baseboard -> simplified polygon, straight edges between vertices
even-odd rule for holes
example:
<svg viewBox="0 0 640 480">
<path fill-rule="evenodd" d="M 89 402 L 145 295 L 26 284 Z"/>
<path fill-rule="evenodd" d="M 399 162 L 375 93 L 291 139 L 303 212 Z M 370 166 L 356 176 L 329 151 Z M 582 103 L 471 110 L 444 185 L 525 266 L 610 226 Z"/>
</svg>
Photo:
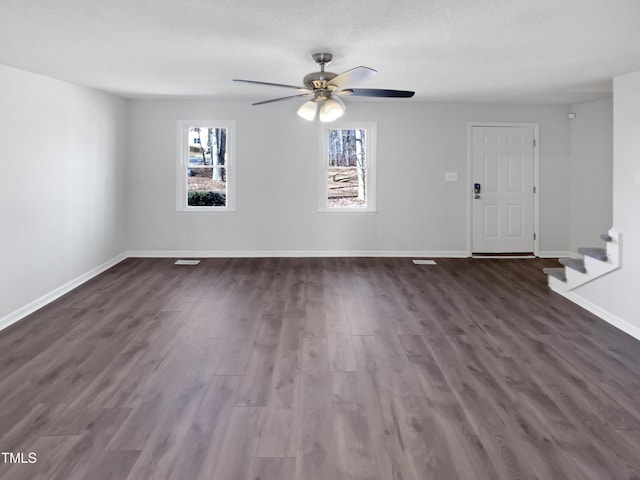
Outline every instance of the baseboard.
<svg viewBox="0 0 640 480">
<path fill-rule="evenodd" d="M 127 258 L 126 253 L 122 253 L 94 268 L 48 293 L 33 301 L 27 305 L 16 310 L 1 318 L 0 319 L 0 331 L 50 303 L 94 277 L 107 270 L 118 263 Z"/>
<path fill-rule="evenodd" d="M 587 300 L 583 297 L 572 291 L 559 291 L 554 289 L 553 291 L 564 297 L 607 322 L 622 331 L 633 337 L 637 340 L 640 340 L 640 328 L 622 319 L 602 308 Z"/>
<path fill-rule="evenodd" d="M 576 255 L 575 254 L 569 251 L 542 251 L 538 254 L 540 258 L 562 258 L 573 257 Z"/>
<path fill-rule="evenodd" d="M 483 254 L 479 255 L 474 253 L 470 258 L 477 259 L 493 259 L 491 260 L 500 259 L 510 260 L 517 259 L 530 259 L 537 258 L 533 255 L 499 255 Z"/>
<path fill-rule="evenodd" d="M 433 258 L 463 258 L 467 257 L 466 251 L 388 251 L 384 250 L 380 251 L 336 251 L 332 250 L 324 251 L 307 250 L 295 251 L 279 251 L 273 250 L 255 251 L 251 250 L 229 251 L 222 251 L 208 250 L 204 251 L 186 250 L 157 250 L 155 251 L 129 251 L 125 254 L 129 257 L 146 258 L 250 258 L 261 257 L 265 258 L 282 257 L 402 257 Z"/>
</svg>

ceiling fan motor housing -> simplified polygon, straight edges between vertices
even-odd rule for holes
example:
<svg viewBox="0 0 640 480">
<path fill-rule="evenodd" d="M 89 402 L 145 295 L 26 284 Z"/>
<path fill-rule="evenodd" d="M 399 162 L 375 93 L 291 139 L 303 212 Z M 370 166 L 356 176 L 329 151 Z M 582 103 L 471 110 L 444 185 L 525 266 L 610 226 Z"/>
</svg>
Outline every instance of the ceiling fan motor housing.
<svg viewBox="0 0 640 480">
<path fill-rule="evenodd" d="M 331 72 L 319 71 L 321 72 L 313 72 L 306 75 L 303 80 L 304 85 L 308 88 L 315 91 L 318 90 L 326 90 L 326 93 L 330 93 L 330 89 L 328 83 L 338 74 Z"/>
<path fill-rule="evenodd" d="M 325 100 L 331 96 L 331 92 L 336 88 L 332 88 L 328 85 L 331 80 L 337 76 L 337 74 L 332 72 L 326 72 L 324 69 L 326 64 L 332 61 L 332 54 L 328 53 L 314 53 L 312 56 L 313 60 L 320 66 L 320 71 L 307 74 L 303 80 L 304 85 L 313 91 L 316 99 Z"/>
</svg>

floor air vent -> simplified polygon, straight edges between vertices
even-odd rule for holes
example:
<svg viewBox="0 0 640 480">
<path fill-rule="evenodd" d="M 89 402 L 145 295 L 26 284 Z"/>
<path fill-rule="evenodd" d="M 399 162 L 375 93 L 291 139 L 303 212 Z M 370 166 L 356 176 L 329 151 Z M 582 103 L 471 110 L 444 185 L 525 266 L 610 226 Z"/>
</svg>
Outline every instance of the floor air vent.
<svg viewBox="0 0 640 480">
<path fill-rule="evenodd" d="M 412 260 L 414 264 L 419 265 L 436 265 L 436 262 L 433 260 L 413 259 L 415 260 Z"/>
<path fill-rule="evenodd" d="M 175 265 L 196 265 L 200 263 L 200 260 L 177 260 L 175 263 Z"/>
</svg>

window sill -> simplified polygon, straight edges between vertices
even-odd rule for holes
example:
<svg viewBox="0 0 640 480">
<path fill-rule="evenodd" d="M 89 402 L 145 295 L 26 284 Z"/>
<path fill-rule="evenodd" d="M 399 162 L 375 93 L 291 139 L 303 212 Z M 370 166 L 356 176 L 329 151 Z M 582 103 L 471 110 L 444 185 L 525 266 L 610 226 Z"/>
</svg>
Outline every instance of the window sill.
<svg viewBox="0 0 640 480">
<path fill-rule="evenodd" d="M 327 214 L 331 215 L 340 214 L 349 214 L 347 215 L 362 214 L 367 215 L 378 214 L 377 210 L 365 209 L 354 209 L 342 208 L 340 209 L 322 209 L 318 210 L 318 214 Z"/>
<path fill-rule="evenodd" d="M 176 214 L 199 215 L 233 215 L 237 213 L 237 210 L 223 209 L 211 209 L 204 208 L 200 209 L 179 209 L 175 211 Z"/>
</svg>

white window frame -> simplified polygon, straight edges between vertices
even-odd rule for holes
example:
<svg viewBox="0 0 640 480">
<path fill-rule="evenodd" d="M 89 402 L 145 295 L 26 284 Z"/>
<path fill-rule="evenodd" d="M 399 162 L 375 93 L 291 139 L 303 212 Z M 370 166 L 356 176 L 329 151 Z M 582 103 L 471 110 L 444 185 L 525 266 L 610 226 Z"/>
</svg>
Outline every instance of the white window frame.
<svg viewBox="0 0 640 480">
<path fill-rule="evenodd" d="M 355 121 L 343 122 L 338 121 L 334 122 L 321 124 L 320 145 L 319 199 L 319 211 L 325 213 L 376 213 L 376 163 L 377 127 L 377 123 L 373 121 Z M 328 185 L 327 181 L 329 165 L 329 153 L 327 144 L 330 130 L 355 130 L 360 129 L 365 130 L 366 178 L 366 206 L 362 207 L 328 207 Z"/>
<path fill-rule="evenodd" d="M 178 148 L 176 202 L 176 210 L 180 212 L 205 212 L 210 213 L 219 212 L 224 213 L 235 212 L 236 172 L 235 138 L 236 124 L 235 120 L 179 120 L 178 125 Z M 226 187 L 226 206 L 188 206 L 187 201 L 187 173 L 188 169 L 189 129 L 194 127 L 205 128 L 226 128 L 226 157 L 225 161 Z"/>
</svg>

